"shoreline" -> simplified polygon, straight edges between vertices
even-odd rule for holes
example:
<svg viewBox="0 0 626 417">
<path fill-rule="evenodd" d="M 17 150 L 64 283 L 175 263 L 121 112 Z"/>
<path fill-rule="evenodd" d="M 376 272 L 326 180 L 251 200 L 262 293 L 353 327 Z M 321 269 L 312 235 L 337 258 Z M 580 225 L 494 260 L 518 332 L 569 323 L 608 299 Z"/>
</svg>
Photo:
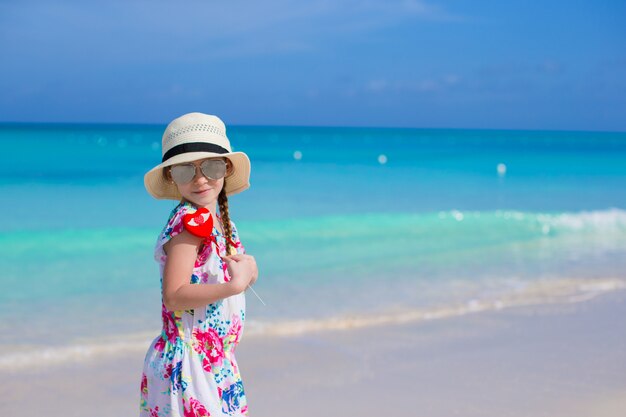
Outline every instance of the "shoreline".
<svg viewBox="0 0 626 417">
<path fill-rule="evenodd" d="M 459 318 L 475 314 L 504 311 L 518 308 L 582 303 L 600 296 L 616 292 L 623 292 L 626 288 L 626 281 L 616 278 L 606 278 L 586 281 L 575 279 L 530 283 L 524 289 L 508 293 L 492 299 L 471 299 L 465 302 L 447 305 L 389 311 L 381 314 L 349 314 L 342 316 L 293 320 L 280 322 L 248 321 L 243 340 L 283 337 L 313 336 L 318 333 L 352 331 L 363 329 L 371 329 L 382 326 L 397 326 L 408 325 Z M 144 352 L 159 332 L 156 327 L 153 331 L 144 331 L 130 334 L 102 336 L 97 338 L 77 340 L 77 343 L 40 348 L 27 345 L 2 347 L 0 351 L 0 373 L 22 370 L 29 367 L 35 359 L 41 367 L 62 367 L 71 363 L 96 361 Z M 6 354 L 11 348 L 19 352 Z"/>
<path fill-rule="evenodd" d="M 253 417 L 292 415 L 295 409 L 302 416 L 386 415 L 471 416 L 519 416 L 618 417 L 626 405 L 626 340 L 626 291 L 621 289 L 578 303 L 523 306 L 435 320 L 341 330 L 329 330 L 286 336 L 244 338 L 236 351 Z M 138 413 L 139 380 L 145 352 L 132 351 L 113 357 L 104 357 L 38 369 L 2 370 L 4 395 L 0 403 L 0 415 L 44 415 L 53 417 L 71 414 L 92 416 L 133 415 Z"/>
</svg>

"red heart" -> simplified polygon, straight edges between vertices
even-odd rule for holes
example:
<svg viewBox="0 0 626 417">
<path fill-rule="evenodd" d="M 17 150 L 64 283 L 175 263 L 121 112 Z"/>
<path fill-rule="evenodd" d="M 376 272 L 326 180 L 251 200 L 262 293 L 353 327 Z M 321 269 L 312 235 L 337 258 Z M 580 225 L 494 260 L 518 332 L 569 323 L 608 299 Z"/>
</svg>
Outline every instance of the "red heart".
<svg viewBox="0 0 626 417">
<path fill-rule="evenodd" d="M 205 238 L 212 236 L 213 226 L 213 217 L 208 209 L 204 208 L 201 208 L 192 213 L 187 213 L 183 218 L 183 222 L 186 229 L 192 234 L 196 236 Z"/>
</svg>

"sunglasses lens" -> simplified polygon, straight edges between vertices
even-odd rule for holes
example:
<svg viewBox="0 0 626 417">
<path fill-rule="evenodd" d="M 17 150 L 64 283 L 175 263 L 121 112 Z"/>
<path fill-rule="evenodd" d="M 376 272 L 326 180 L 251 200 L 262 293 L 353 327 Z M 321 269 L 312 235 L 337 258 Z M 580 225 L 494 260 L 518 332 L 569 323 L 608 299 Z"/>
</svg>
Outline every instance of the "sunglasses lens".
<svg viewBox="0 0 626 417">
<path fill-rule="evenodd" d="M 224 177 L 226 172 L 226 163 L 222 160 L 205 160 L 200 165 L 202 172 L 207 178 L 215 180 L 220 179 Z"/>
<path fill-rule="evenodd" d="M 181 165 L 177 165 L 172 167 L 170 173 L 171 171 L 171 176 L 174 182 L 178 184 L 185 184 L 190 182 L 194 178 L 195 172 L 195 166 L 192 164 L 185 164 Z"/>
</svg>

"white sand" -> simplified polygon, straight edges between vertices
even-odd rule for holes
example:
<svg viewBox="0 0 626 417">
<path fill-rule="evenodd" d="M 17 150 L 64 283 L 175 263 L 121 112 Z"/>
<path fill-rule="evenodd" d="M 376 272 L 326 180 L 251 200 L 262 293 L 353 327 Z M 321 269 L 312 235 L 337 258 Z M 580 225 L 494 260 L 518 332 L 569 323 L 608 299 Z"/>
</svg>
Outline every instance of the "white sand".
<svg viewBox="0 0 626 417">
<path fill-rule="evenodd" d="M 342 331 L 326 331 L 291 337 L 245 337 L 237 351 L 252 417 L 309 416 L 487 416 L 624 417 L 626 413 L 626 291 L 619 291 L 583 303 L 519 308 L 415 324 Z M 134 353 L 117 357 L 52 367 L 37 372 L 35 363 L 32 370 L 1 374 L 0 416 L 130 416 L 138 414 L 139 382 L 144 353 Z"/>
</svg>

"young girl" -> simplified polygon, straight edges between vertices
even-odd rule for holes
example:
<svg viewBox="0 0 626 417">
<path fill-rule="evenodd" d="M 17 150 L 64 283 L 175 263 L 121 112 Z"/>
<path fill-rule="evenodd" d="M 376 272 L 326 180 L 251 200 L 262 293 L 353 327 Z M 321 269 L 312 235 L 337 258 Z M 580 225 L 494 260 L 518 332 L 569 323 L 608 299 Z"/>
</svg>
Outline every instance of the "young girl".
<svg viewBox="0 0 626 417">
<path fill-rule="evenodd" d="M 232 152 L 223 122 L 215 116 L 192 112 L 172 121 L 165 130 L 162 141 L 162 163 L 148 172 L 144 179 L 146 189 L 155 198 L 181 201 L 173 210 L 156 244 L 155 257 L 161 269 L 163 331 L 152 343 L 146 355 L 141 384 L 140 417 L 177 417 L 234 416 L 247 415 L 247 404 L 242 381 L 234 353 L 242 334 L 245 315 L 244 289 L 256 281 L 258 272 L 254 258 L 246 254 L 234 223 L 229 218 L 227 196 L 243 191 L 249 187 L 250 161 L 244 152 Z M 199 224 L 208 219 L 212 215 L 214 227 L 203 233 L 198 233 Z"/>
</svg>

